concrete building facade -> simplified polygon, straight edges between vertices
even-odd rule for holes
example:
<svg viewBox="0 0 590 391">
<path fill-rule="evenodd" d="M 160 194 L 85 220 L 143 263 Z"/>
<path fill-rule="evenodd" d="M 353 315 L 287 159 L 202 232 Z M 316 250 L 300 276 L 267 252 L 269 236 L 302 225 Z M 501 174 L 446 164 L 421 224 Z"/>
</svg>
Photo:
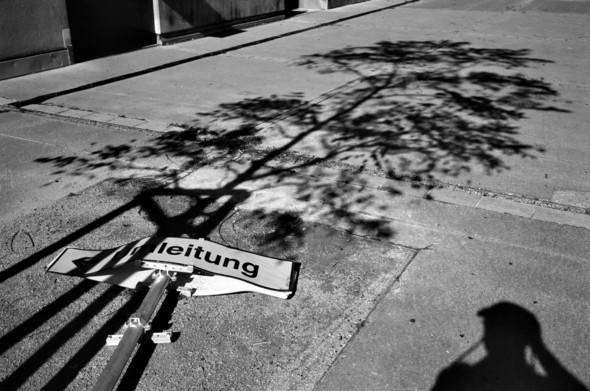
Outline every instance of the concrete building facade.
<svg viewBox="0 0 590 391">
<path fill-rule="evenodd" d="M 0 79 L 4 79 L 55 68 L 72 64 L 71 51 L 71 39 L 65 0 L 3 0 L 0 5 Z"/>
<path fill-rule="evenodd" d="M 163 44 L 210 34 L 227 33 L 247 24 L 284 18 L 289 11 L 297 8 L 312 9 L 324 9 L 333 8 L 367 0 L 148 0 L 3 0 L 0 4 L 0 80 L 42 71 L 157 44 Z"/>
</svg>

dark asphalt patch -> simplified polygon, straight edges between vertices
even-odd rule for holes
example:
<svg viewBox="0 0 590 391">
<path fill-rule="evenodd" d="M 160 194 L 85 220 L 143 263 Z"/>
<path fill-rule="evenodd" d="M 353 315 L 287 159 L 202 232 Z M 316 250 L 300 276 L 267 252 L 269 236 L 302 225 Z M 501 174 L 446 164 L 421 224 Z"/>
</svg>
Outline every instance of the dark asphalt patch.
<svg viewBox="0 0 590 391">
<path fill-rule="evenodd" d="M 60 200 L 51 206 L 0 227 L 1 240 L 0 301 L 3 315 L 0 321 L 0 389 L 88 389 L 94 385 L 114 349 L 103 346 L 106 336 L 117 332 L 140 303 L 145 291 L 135 292 L 79 279 L 45 273 L 44 268 L 56 251 L 66 246 L 94 249 L 112 248 L 149 235 L 206 236 L 222 244 L 302 263 L 297 292 L 290 301 L 251 293 L 226 296 L 183 298 L 173 291 L 166 295 L 152 323 L 153 331 L 175 331 L 175 343 L 157 346 L 146 342 L 136 351 L 118 389 L 159 390 L 197 389 L 215 390 L 230 389 L 310 389 L 329 367 L 345 345 L 364 324 L 365 320 L 380 298 L 397 280 L 412 258 L 412 251 L 390 244 L 352 236 L 323 225 L 307 222 L 292 214 L 255 212 L 235 209 L 243 194 L 187 193 L 181 194 L 155 189 L 157 184 L 144 179 L 124 182 L 107 181 Z M 223 196 L 224 203 L 216 202 Z"/>
</svg>

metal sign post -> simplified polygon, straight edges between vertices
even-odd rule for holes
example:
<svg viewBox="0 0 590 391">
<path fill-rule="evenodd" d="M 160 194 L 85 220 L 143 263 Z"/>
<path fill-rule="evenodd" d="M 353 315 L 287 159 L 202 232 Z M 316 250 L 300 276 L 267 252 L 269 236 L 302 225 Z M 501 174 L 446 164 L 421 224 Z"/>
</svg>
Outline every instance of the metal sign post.
<svg viewBox="0 0 590 391">
<path fill-rule="evenodd" d="M 93 391 L 110 391 L 114 388 L 135 348 L 150 328 L 150 321 L 165 291 L 176 278 L 177 273 L 183 273 L 188 278 L 183 278 L 183 285 L 175 286 L 180 293 L 189 297 L 227 294 L 242 292 L 257 292 L 285 299 L 289 298 L 294 292 L 298 273 L 298 264 L 284 260 L 267 257 L 232 248 L 203 239 L 177 238 L 145 238 L 118 248 L 109 250 L 85 250 L 66 248 L 47 266 L 47 271 L 62 274 L 76 276 L 129 288 L 145 285 L 152 279 L 149 290 L 137 312 L 129 318 L 123 335 L 110 335 L 106 344 L 117 346 L 97 382 Z M 171 333 L 152 333 L 151 338 L 156 343 L 166 343 L 171 341 Z"/>
<path fill-rule="evenodd" d="M 110 391 L 114 388 L 137 344 L 150 327 L 149 322 L 159 302 L 170 282 L 171 278 L 167 271 L 162 271 L 158 270 L 155 278 L 147 294 L 136 313 L 129 319 L 126 330 L 96 384 L 93 391 Z"/>
</svg>

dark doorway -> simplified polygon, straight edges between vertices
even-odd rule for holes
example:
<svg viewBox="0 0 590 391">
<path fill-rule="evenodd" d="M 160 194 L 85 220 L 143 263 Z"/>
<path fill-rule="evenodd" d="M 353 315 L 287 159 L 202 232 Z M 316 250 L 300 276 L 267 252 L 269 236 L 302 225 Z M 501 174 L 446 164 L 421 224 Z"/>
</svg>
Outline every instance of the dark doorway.
<svg viewBox="0 0 590 391">
<path fill-rule="evenodd" d="M 137 49 L 157 43 L 157 38 L 153 30 L 153 9 L 151 0 L 66 0 L 71 35 L 75 62 L 81 62 Z"/>
</svg>

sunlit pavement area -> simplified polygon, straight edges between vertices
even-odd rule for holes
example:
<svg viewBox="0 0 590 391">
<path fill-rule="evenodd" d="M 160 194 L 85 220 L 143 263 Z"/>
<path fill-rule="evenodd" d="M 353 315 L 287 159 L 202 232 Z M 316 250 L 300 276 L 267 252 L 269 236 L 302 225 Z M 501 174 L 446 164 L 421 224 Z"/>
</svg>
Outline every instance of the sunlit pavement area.
<svg viewBox="0 0 590 391">
<path fill-rule="evenodd" d="M 142 345 L 133 357 L 118 389 L 417 390 L 476 389 L 589 389 L 589 348 L 590 161 L 589 106 L 590 57 L 587 1 L 374 1 L 324 11 L 309 12 L 222 38 L 212 37 L 145 49 L 0 82 L 0 210 L 2 214 L 0 354 L 2 389 L 87 389 L 94 385 L 113 349 L 104 347 L 106 335 L 116 333 L 139 304 L 143 294 L 69 277 L 45 274 L 44 267 L 61 247 L 112 248 L 148 235 L 206 237 L 230 246 L 302 262 L 297 294 L 287 301 L 255 294 L 182 299 L 175 293 L 167 293 L 152 326 L 178 333 L 171 345 Z"/>
</svg>

